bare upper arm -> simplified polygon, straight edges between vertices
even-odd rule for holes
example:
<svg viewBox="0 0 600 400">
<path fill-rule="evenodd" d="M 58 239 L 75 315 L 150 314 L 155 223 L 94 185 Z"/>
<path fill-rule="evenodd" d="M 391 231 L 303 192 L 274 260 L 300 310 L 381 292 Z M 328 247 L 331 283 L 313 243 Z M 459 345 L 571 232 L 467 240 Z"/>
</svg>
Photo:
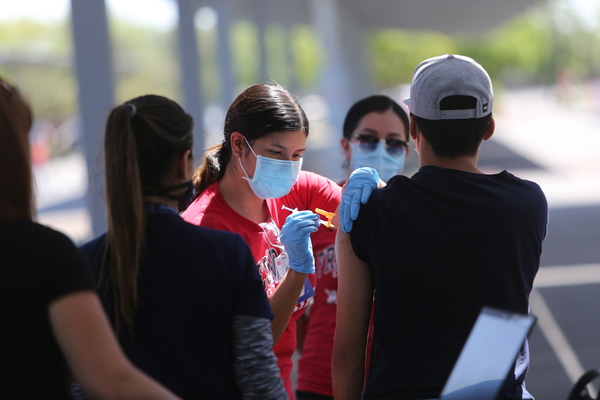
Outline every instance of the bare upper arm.
<svg viewBox="0 0 600 400">
<path fill-rule="evenodd" d="M 373 293 L 373 281 L 372 272 L 368 264 L 359 259 L 354 252 L 350 240 L 350 234 L 338 230 L 336 237 L 336 256 L 338 267 L 338 280 L 336 336 L 340 333 L 344 336 L 339 339 L 366 340 L 372 305 Z"/>
<path fill-rule="evenodd" d="M 49 312 L 51 324 L 58 343 L 75 376 L 88 390 L 96 385 L 95 380 L 103 380 L 99 373 L 105 371 L 125 370 L 131 366 L 122 353 L 96 294 L 91 291 L 81 291 L 68 294 L 50 303 Z"/>
<path fill-rule="evenodd" d="M 373 294 L 373 279 L 370 267 L 358 258 L 354 252 L 350 240 L 350 234 L 338 230 L 336 237 L 336 255 L 338 266 L 338 283 L 336 329 L 334 344 L 332 364 L 332 380 L 335 399 L 350 400 L 361 399 L 365 374 L 365 357 L 369 324 L 372 306 Z"/>
</svg>

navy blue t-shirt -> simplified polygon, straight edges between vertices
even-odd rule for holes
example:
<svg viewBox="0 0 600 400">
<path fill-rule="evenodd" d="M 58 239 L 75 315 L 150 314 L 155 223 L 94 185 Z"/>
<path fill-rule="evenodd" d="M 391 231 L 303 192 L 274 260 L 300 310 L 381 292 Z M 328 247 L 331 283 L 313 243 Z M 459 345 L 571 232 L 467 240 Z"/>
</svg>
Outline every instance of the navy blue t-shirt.
<svg viewBox="0 0 600 400">
<path fill-rule="evenodd" d="M 148 214 L 146 237 L 146 252 L 140 278 L 139 307 L 135 316 L 133 338 L 125 330 L 118 335 L 120 343 L 129 359 L 138 367 L 184 399 L 232 399 L 241 398 L 234 379 L 231 325 L 235 314 L 273 319 L 272 313 L 250 250 L 242 238 L 236 234 L 188 224 L 174 212 Z M 105 234 L 81 247 L 82 252 L 90 261 L 95 279 L 99 275 L 105 243 Z M 103 305 L 113 325 L 115 320 L 111 291 L 99 290 Z"/>
<path fill-rule="evenodd" d="M 539 264 L 543 239 L 546 234 L 548 210 L 545 197 L 537 184 L 520 179 L 505 171 L 494 175 L 477 174 L 426 165 L 411 178 L 394 176 L 385 188 L 374 191 L 368 203 L 362 206 L 351 232 L 352 245 L 357 256 L 372 267 L 375 287 L 374 329 L 372 350 L 365 399 L 407 399 L 438 397 L 482 307 L 489 306 L 525 314 L 529 313 L 528 298 Z M 528 353 L 525 346 L 515 366 L 515 374 L 508 379 L 502 398 L 532 398 L 521 388 L 528 366 Z"/>
</svg>

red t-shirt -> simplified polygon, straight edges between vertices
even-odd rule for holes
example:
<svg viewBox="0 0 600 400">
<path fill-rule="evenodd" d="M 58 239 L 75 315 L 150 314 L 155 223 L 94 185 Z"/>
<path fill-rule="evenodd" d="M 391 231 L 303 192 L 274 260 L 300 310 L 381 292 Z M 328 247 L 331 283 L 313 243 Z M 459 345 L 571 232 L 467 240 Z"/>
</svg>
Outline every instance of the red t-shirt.
<svg viewBox="0 0 600 400">
<path fill-rule="evenodd" d="M 276 251 L 270 243 L 262 227 L 240 215 L 229 206 L 219 191 L 217 182 L 206 189 L 187 209 L 182 215 L 185 220 L 194 224 L 238 233 L 246 240 L 257 263 L 268 297 L 271 297 L 276 287 L 272 273 L 273 252 Z M 270 217 L 280 230 L 290 212 L 282 209 L 282 205 L 292 209 L 315 211 L 316 207 L 331 212 L 335 211 L 341 199 L 341 188 L 335 183 L 319 175 L 305 171 L 301 171 L 299 178 L 289 194 L 281 198 L 266 200 Z M 296 320 L 304 311 L 312 299 L 307 299 L 298 304 L 282 336 L 274 347 L 283 381 L 290 398 L 295 398 L 290 377 L 293 365 L 292 358 L 296 348 Z M 318 255 L 329 248 L 333 249 L 335 238 L 335 231 L 320 225 L 319 230 L 311 235 L 311 239 L 316 263 L 319 264 Z M 309 279 L 313 287 L 317 284 L 315 275 L 309 275 Z"/>
</svg>

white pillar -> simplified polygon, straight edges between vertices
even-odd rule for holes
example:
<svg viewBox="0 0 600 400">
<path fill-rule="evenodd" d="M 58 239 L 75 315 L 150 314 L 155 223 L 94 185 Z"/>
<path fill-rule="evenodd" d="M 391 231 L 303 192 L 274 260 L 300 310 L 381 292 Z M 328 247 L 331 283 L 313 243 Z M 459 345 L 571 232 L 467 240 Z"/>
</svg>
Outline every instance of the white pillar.
<svg viewBox="0 0 600 400">
<path fill-rule="evenodd" d="M 259 60 L 258 77 L 257 82 L 263 83 L 270 79 L 268 68 L 268 59 L 266 39 L 266 19 L 265 13 L 267 12 L 265 0 L 254 0 L 252 5 L 253 9 L 253 17 L 257 32 L 259 55 Z"/>
<path fill-rule="evenodd" d="M 285 37 L 284 41 L 285 43 L 285 59 L 287 75 L 287 88 L 295 94 L 298 89 L 296 70 L 294 61 L 293 50 L 292 31 L 295 23 L 297 22 L 297 16 L 298 11 L 296 7 L 296 0 L 279 0 L 279 18 L 282 22 L 282 26 Z"/>
<path fill-rule="evenodd" d="M 104 197 L 104 169 L 102 164 L 103 156 L 103 132 L 107 116 L 115 103 L 111 58 L 111 49 L 107 24 L 107 17 L 104 0 L 71 0 L 71 9 L 75 67 L 78 84 L 79 111 L 81 122 L 81 136 L 87 162 L 88 182 L 87 205 L 92 225 L 92 233 L 94 237 L 106 231 L 107 227 L 106 211 Z"/>
<path fill-rule="evenodd" d="M 177 0 L 179 17 L 178 30 L 179 48 L 179 59 L 181 75 L 180 84 L 183 97 L 183 105 L 185 109 L 194 119 L 194 146 L 193 151 L 195 159 L 199 160 L 204 151 L 205 143 L 203 128 L 203 120 L 204 110 L 201 92 L 200 71 L 200 63 L 194 18 L 198 8 L 194 0 Z"/>
<path fill-rule="evenodd" d="M 221 88 L 221 105 L 226 110 L 232 102 L 237 89 L 235 84 L 234 73 L 232 66 L 231 46 L 230 41 L 231 17 L 231 0 L 214 0 L 213 3 L 218 16 L 217 27 L 218 57 L 218 62 L 220 74 Z"/>
</svg>

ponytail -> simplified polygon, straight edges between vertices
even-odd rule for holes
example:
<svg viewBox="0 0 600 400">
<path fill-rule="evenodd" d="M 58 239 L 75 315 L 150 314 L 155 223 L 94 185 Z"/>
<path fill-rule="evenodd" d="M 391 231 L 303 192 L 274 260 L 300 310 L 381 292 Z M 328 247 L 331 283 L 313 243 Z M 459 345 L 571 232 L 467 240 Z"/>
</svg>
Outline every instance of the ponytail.
<svg viewBox="0 0 600 400">
<path fill-rule="evenodd" d="M 223 142 L 212 146 L 205 151 L 201 165 L 194 173 L 192 181 L 195 189 L 195 198 L 201 195 L 201 193 L 214 183 L 220 180 L 223 176 L 230 158 L 231 158 L 231 146 L 224 140 Z"/>
<path fill-rule="evenodd" d="M 105 182 L 108 217 L 108 229 L 104 256 L 100 276 L 100 286 L 109 280 L 112 284 L 116 329 L 118 333 L 124 324 L 131 335 L 133 331 L 133 315 L 138 303 L 138 279 L 141 261 L 144 251 L 143 237 L 146 223 L 136 144 L 131 125 L 135 109 L 125 104 L 114 109 L 109 116 L 105 133 Z"/>
<path fill-rule="evenodd" d="M 164 186 L 173 169 L 178 156 L 193 146 L 193 119 L 175 102 L 165 97 L 154 95 L 146 95 L 131 100 L 113 109 L 108 117 L 105 132 L 104 146 L 105 154 L 105 182 L 108 217 L 108 228 L 104 253 L 100 274 L 99 288 L 106 290 L 111 289 L 114 302 L 115 325 L 118 333 L 125 326 L 131 336 L 133 333 L 134 317 L 139 301 L 139 278 L 146 248 L 145 243 L 146 213 L 144 202 L 144 193 L 160 191 Z"/>
</svg>

